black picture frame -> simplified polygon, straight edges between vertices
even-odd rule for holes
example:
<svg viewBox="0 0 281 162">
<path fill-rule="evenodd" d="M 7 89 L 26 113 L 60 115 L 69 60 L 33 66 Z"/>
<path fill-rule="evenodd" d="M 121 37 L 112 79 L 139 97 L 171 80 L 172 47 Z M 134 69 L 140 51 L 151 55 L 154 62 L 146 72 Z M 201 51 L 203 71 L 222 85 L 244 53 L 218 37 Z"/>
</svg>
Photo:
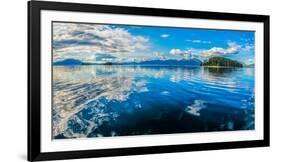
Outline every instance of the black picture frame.
<svg viewBox="0 0 281 162">
<path fill-rule="evenodd" d="M 226 149 L 270 146 L 270 130 L 269 109 L 270 105 L 269 100 L 269 51 L 270 53 L 269 44 L 269 24 L 270 17 L 265 15 L 236 14 L 230 13 L 209 12 L 166 9 L 145 8 L 135 7 L 111 6 L 103 5 L 85 4 L 71 3 L 30 1 L 28 4 L 28 161 L 55 160 L 63 159 L 86 158 L 116 156 L 134 155 L 143 154 L 151 154 L 177 152 Z M 41 137 L 40 126 L 41 122 L 40 115 L 40 98 L 41 94 L 40 61 L 40 38 L 40 20 L 41 10 L 50 10 L 69 11 L 84 12 L 107 13 L 133 15 L 158 16 L 167 17 L 192 18 L 218 20 L 225 20 L 251 22 L 259 22 L 263 23 L 264 31 L 264 95 L 263 115 L 264 123 L 264 140 L 243 141 L 193 144 L 168 145 L 162 146 L 140 147 L 93 150 L 79 151 L 53 152 L 40 152 L 41 142 L 40 144 Z"/>
</svg>

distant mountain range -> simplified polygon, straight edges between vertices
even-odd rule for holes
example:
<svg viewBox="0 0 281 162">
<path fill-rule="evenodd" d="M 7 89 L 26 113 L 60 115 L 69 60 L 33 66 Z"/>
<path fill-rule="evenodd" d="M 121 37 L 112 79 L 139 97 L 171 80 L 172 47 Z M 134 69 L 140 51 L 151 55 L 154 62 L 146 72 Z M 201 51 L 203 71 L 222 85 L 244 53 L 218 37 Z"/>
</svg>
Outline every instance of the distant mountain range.
<svg viewBox="0 0 281 162">
<path fill-rule="evenodd" d="M 84 64 L 83 63 L 82 61 L 75 59 L 65 59 L 65 60 L 54 62 L 53 65 L 69 66 L 80 65 Z"/>
<path fill-rule="evenodd" d="M 79 60 L 75 59 L 67 59 L 60 61 L 55 62 L 52 64 L 59 66 L 67 66 L 86 65 L 149 65 L 168 66 L 210 66 L 237 67 L 243 67 L 244 65 L 241 63 L 237 61 L 222 57 L 218 57 L 216 56 L 210 58 L 204 62 L 203 62 L 198 59 L 186 59 L 178 60 L 174 59 L 164 60 L 153 60 L 138 62 L 113 62 L 99 63 L 95 63 L 83 62 Z M 252 67 L 255 65 L 249 65 L 251 66 L 244 66 L 246 67 Z"/>
<path fill-rule="evenodd" d="M 161 65 L 186 66 L 201 66 L 202 62 L 198 59 L 192 59 L 184 60 L 186 59 L 178 60 L 173 59 L 167 60 L 153 60 L 138 62 L 121 62 L 123 63 L 117 62 L 113 62 L 99 63 L 95 63 L 83 62 L 79 60 L 73 59 L 65 59 L 65 60 L 54 62 L 54 65 L 68 66 L 83 65 Z"/>
</svg>

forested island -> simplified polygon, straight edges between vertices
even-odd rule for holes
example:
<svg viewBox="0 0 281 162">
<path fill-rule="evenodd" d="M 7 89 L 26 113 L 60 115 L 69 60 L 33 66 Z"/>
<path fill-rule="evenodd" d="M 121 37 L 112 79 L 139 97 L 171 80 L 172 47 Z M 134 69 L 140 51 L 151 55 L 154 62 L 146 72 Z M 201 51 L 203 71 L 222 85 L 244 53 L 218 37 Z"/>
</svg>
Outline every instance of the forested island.
<svg viewBox="0 0 281 162">
<path fill-rule="evenodd" d="M 222 67 L 243 67 L 243 64 L 237 61 L 222 57 L 213 57 L 209 59 L 202 64 L 202 66 L 207 66 Z"/>
</svg>

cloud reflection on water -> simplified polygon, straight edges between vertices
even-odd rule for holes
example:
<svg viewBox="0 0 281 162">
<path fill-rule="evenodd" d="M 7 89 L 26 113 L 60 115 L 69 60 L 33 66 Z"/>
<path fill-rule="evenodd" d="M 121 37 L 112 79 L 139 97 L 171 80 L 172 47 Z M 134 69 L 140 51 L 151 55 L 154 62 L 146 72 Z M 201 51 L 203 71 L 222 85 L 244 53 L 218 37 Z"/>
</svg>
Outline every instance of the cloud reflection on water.
<svg viewBox="0 0 281 162">
<path fill-rule="evenodd" d="M 145 104 L 141 103 L 135 99 L 132 105 L 127 106 L 135 93 L 153 93 L 156 85 L 160 87 L 158 95 L 160 94 L 164 97 L 170 97 L 170 102 L 180 100 L 176 97 L 185 97 L 189 96 L 189 99 L 185 101 L 187 105 L 182 105 L 182 109 L 189 114 L 196 116 L 200 116 L 200 110 L 206 107 L 206 103 L 219 105 L 232 104 L 240 108 L 246 109 L 250 108 L 253 109 L 254 103 L 253 95 L 249 97 L 249 94 L 253 94 L 253 84 L 251 80 L 254 76 L 250 76 L 251 70 L 247 69 L 244 78 L 239 77 L 239 73 L 244 73 L 245 69 L 215 69 L 196 67 L 160 67 L 118 66 L 85 66 L 69 67 L 55 66 L 53 73 L 53 137 L 62 135 L 66 138 L 79 138 L 91 136 L 104 136 L 102 133 L 93 133 L 106 122 L 111 122 L 117 120 L 120 114 L 119 110 L 113 110 L 109 109 L 108 105 L 119 102 L 122 106 L 118 109 L 132 108 L 139 109 L 145 108 Z M 106 136 L 118 135 L 118 132 L 112 130 Z M 155 101 L 156 103 L 157 98 L 154 93 Z M 205 98 L 210 95 L 213 98 Z M 248 119 L 250 123 L 254 119 Z M 231 127 L 231 123 L 227 126 Z M 160 101 L 164 103 L 167 101 Z M 129 110 L 133 112 L 136 110 Z"/>
</svg>

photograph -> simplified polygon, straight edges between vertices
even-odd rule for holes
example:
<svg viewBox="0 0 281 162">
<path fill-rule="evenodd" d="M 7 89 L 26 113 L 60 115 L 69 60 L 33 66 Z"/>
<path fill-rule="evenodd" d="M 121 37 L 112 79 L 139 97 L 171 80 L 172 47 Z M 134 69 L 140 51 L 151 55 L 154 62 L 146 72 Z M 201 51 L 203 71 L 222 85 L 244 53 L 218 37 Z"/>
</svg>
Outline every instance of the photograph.
<svg viewBox="0 0 281 162">
<path fill-rule="evenodd" d="M 56 160 L 167 153 L 258 147 L 268 147 L 270 143 L 270 92 L 269 70 L 270 64 L 270 15 L 235 13 L 141 7 L 105 5 L 78 3 L 30 1 L 28 5 L 28 129 L 28 160 Z"/>
<path fill-rule="evenodd" d="M 255 130 L 255 31 L 180 27 L 91 23 L 83 22 L 52 21 L 52 109 L 52 140 L 90 138 L 101 138 L 121 136 L 133 136 L 184 133 L 193 133 L 231 131 L 242 131 Z"/>
</svg>

